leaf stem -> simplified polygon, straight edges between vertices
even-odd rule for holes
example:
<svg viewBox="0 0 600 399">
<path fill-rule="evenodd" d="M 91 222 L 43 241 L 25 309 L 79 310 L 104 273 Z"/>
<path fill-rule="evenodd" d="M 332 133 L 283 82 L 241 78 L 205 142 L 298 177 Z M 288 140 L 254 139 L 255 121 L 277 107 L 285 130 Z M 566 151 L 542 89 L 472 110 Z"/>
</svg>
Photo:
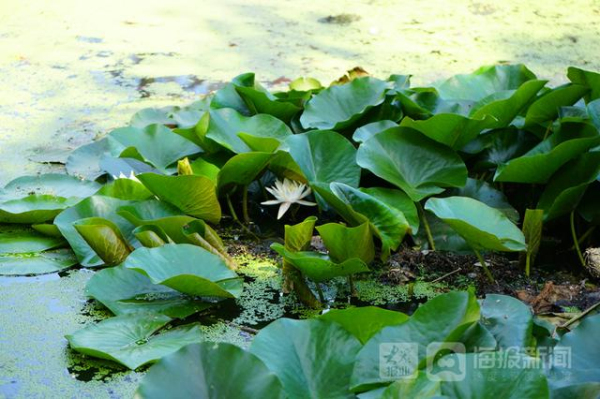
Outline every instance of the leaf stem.
<svg viewBox="0 0 600 399">
<path fill-rule="evenodd" d="M 416 205 L 420 215 L 421 221 L 425 229 L 430 249 L 435 251 L 435 245 L 429 224 L 426 217 L 425 212 L 420 202 L 415 202 Z"/>
<path fill-rule="evenodd" d="M 487 265 L 484 259 L 478 250 L 474 248 L 472 248 L 482 266 L 487 277 L 491 283 L 495 283 L 496 282 Z"/>
<path fill-rule="evenodd" d="M 248 187 L 246 184 L 242 189 L 242 196 L 243 194 L 242 203 L 242 212 L 245 224 L 250 224 L 251 220 L 249 216 L 248 207 Z"/>
<path fill-rule="evenodd" d="M 320 284 L 315 282 L 316 289 L 319 297 L 320 302 L 323 304 L 325 303 L 325 299 L 324 294 L 320 286 Z"/>
<path fill-rule="evenodd" d="M 525 273 L 528 278 L 530 275 L 531 256 L 531 255 L 532 254 L 528 251 L 526 254 L 526 258 Z"/>
<path fill-rule="evenodd" d="M 256 241 L 260 241 L 260 238 L 249 229 L 245 224 L 240 221 L 234 208 L 229 195 L 228 196 L 227 194 L 226 199 L 230 213 L 234 221 L 235 222 L 248 234 L 253 237 Z"/>
<path fill-rule="evenodd" d="M 573 238 L 575 250 L 582 265 L 585 269 L 586 264 L 579 245 L 579 241 L 577 237 L 575 226 L 575 210 L 573 210 L 570 215 L 570 221 L 571 233 Z"/>
</svg>

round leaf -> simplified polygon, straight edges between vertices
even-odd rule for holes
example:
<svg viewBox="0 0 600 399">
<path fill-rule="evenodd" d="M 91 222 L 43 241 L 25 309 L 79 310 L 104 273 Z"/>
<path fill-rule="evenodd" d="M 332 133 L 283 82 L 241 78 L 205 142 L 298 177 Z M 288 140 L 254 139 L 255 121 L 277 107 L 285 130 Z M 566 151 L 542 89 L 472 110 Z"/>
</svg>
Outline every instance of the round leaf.
<svg viewBox="0 0 600 399">
<path fill-rule="evenodd" d="M 221 257 L 213 254 L 200 247 L 188 244 L 167 244 L 162 246 L 153 248 L 138 248 L 129 256 L 123 264 L 124 267 L 135 270 L 148 276 L 153 283 L 160 284 L 190 295 L 208 297 L 223 297 L 228 298 L 239 297 L 242 290 L 242 282 L 233 271 L 229 269 Z"/>
<path fill-rule="evenodd" d="M 170 355 L 164 357 L 147 372 L 136 393 L 136 397 L 147 399 L 180 398 L 200 398 L 223 399 L 241 398 L 282 399 L 287 397 L 282 388 L 280 381 L 256 356 L 232 344 L 204 342 L 197 344 L 191 344 Z"/>
<path fill-rule="evenodd" d="M 97 324 L 86 327 L 72 334 L 66 336 L 72 349 L 84 354 L 105 359 L 113 360 L 133 370 L 145 364 L 153 362 L 178 350 L 183 346 L 202 341 L 202 335 L 198 325 L 188 325 L 172 329 L 157 335 L 153 334 L 170 322 L 170 318 L 163 315 L 141 314 L 129 314 L 106 319 Z"/>
<path fill-rule="evenodd" d="M 389 83 L 369 77 L 364 77 L 352 80 L 349 84 L 332 86 L 322 91 L 309 100 L 300 118 L 300 122 L 305 129 L 315 129 L 326 130 L 331 129 L 338 130 L 348 128 L 361 118 L 369 109 L 382 103 L 385 98 L 385 94 L 389 88 Z"/>
<path fill-rule="evenodd" d="M 502 212 L 476 200 L 466 197 L 449 197 L 447 198 L 432 198 L 427 201 L 425 209 L 430 211 L 449 225 L 475 249 L 484 249 L 502 251 L 524 251 L 526 247 L 524 235 Z"/>
<path fill-rule="evenodd" d="M 269 369 L 279 377 L 286 393 L 291 398 L 306 398 L 317 397 L 340 398 L 350 398 L 355 397 L 348 390 L 349 381 L 355 357 L 361 346 L 357 339 L 336 323 L 323 320 L 294 320 L 282 318 L 273 322 L 263 329 L 253 340 L 250 351 L 263 361 Z"/>
<path fill-rule="evenodd" d="M 467 176 L 467 169 L 461 158 L 453 151 L 447 147 L 428 138 L 415 130 L 408 128 L 399 127 L 394 129 L 389 129 L 371 138 L 359 147 L 356 158 L 359 165 L 402 189 L 415 203 L 428 196 L 442 192 L 445 187 L 460 187 L 465 184 Z"/>
</svg>

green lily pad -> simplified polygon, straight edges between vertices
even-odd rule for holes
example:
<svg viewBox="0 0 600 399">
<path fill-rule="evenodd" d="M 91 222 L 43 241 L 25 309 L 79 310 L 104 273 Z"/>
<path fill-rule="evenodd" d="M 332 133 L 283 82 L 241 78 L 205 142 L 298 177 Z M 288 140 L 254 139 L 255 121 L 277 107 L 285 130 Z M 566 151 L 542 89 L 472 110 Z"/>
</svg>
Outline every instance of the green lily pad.
<svg viewBox="0 0 600 399">
<path fill-rule="evenodd" d="M 503 352 L 488 352 L 484 353 L 453 354 L 442 357 L 432 369 L 429 375 L 436 375 L 441 378 L 450 374 L 444 366 L 448 364 L 463 365 L 464 370 L 459 378 L 441 383 L 441 392 L 445 397 L 456 398 L 479 398 L 483 399 L 506 398 L 541 399 L 550 397 L 548 384 L 539 361 L 526 355 L 510 352 L 510 354 Z M 506 357 L 509 356 L 514 366 L 481 367 L 481 363 L 497 365 L 507 364 Z"/>
<path fill-rule="evenodd" d="M 11 223 L 28 224 L 41 223 L 52 220 L 65 209 L 76 204 L 80 201 L 80 198 L 66 198 L 47 195 L 31 195 L 21 199 L 10 200 L 0 203 L 0 223 Z"/>
<path fill-rule="evenodd" d="M 103 186 L 96 194 L 124 200 L 140 200 L 140 201 L 152 198 L 154 196 L 151 192 L 147 190 L 145 186 L 139 182 L 129 179 L 121 178 L 113 181 Z"/>
<path fill-rule="evenodd" d="M 428 137 L 453 149 L 458 150 L 462 148 L 469 142 L 478 136 L 483 130 L 494 126 L 496 119 L 486 114 L 482 119 L 472 119 L 456 114 L 437 114 L 426 120 L 414 120 L 407 116 L 402 120 L 401 125 L 418 131 Z"/>
<path fill-rule="evenodd" d="M 148 276 L 153 283 L 161 284 L 187 294 L 196 296 L 232 298 L 240 296 L 242 291 L 242 280 L 231 270 L 227 266 L 220 256 L 215 255 L 200 247 L 188 244 L 167 244 L 156 248 L 138 248 L 129 256 L 123 264 L 124 267 L 135 270 Z"/>
<path fill-rule="evenodd" d="M 218 223 L 221 218 L 221 208 L 216 193 L 216 188 L 214 182 L 208 178 L 203 176 L 188 175 L 178 176 L 165 176 L 152 173 L 138 175 L 138 179 L 153 193 L 162 200 L 175 206 L 188 215 L 197 217 L 213 223 Z"/>
<path fill-rule="evenodd" d="M 233 186 L 247 186 L 259 176 L 261 172 L 265 170 L 274 154 L 266 152 L 251 152 L 247 153 L 237 154 L 230 158 L 221 169 L 218 175 L 218 191 L 222 192 Z"/>
<path fill-rule="evenodd" d="M 351 258 L 340 263 L 336 263 L 331 260 L 328 255 L 315 252 L 307 251 L 294 252 L 286 250 L 284 246 L 275 242 L 270 247 L 280 254 L 290 264 L 304 275 L 314 281 L 319 282 L 329 280 L 335 277 L 345 276 L 357 273 L 370 271 L 367 265 L 359 258 Z"/>
<path fill-rule="evenodd" d="M 494 129 L 506 127 L 514 121 L 518 116 L 531 102 L 548 81 L 542 80 L 530 80 L 523 83 L 518 89 L 498 92 L 487 97 L 476 103 L 469 116 L 474 119 L 480 119 L 485 116 L 492 116 L 496 121 L 489 126 Z"/>
<path fill-rule="evenodd" d="M 497 92 L 518 89 L 521 85 L 530 80 L 536 79 L 536 76 L 522 64 L 514 65 L 499 65 L 482 67 L 470 74 L 461 74 L 453 76 L 436 87 L 441 97 L 445 99 L 460 99 L 478 101 Z"/>
<path fill-rule="evenodd" d="M 520 218 L 518 211 L 513 207 L 511 206 L 503 192 L 497 190 L 490 184 L 482 180 L 468 178 L 465 186 L 457 189 L 448 190 L 451 196 L 457 196 L 473 198 L 491 207 L 499 210 L 509 218 L 512 222 L 517 223 Z"/>
<path fill-rule="evenodd" d="M 330 321 L 313 319 L 307 320 L 294 320 L 282 318 L 273 322 L 259 332 L 252 342 L 250 351 L 263 361 L 268 368 L 278 376 L 289 398 L 311 398 L 318 397 L 341 398 L 350 398 L 355 397 L 348 389 L 351 374 L 356 355 L 361 347 L 360 343 L 357 339 L 338 324 Z"/>
<path fill-rule="evenodd" d="M 204 340 L 198 324 L 187 325 L 172 329 L 157 335 L 154 334 L 172 320 L 168 316 L 148 314 L 128 314 L 104 320 L 97 324 L 88 326 L 72 334 L 65 335 L 72 349 L 84 354 L 96 357 L 115 361 L 133 370 L 141 366 L 158 360 L 163 357 L 176 351 L 186 345 Z"/>
<path fill-rule="evenodd" d="M 551 367 L 548 371 L 548 378 L 550 385 L 554 388 L 563 387 L 578 384 L 600 381 L 600 369 L 598 366 L 598 358 L 600 355 L 600 349 L 597 343 L 597 335 L 600 328 L 600 315 L 596 314 L 585 317 L 582 321 L 574 330 L 563 335 L 560 340 L 554 348 L 554 357 L 552 357 Z"/>
<path fill-rule="evenodd" d="M 132 233 L 134 226 L 116 213 L 120 206 L 132 205 L 132 201 L 121 200 L 109 197 L 99 196 L 92 196 L 65 210 L 58 215 L 55 220 L 55 224 L 68 242 L 78 258 L 79 262 L 82 266 L 90 267 L 102 265 L 104 262 L 88 244 L 75 228 L 74 223 L 79 220 L 94 217 L 100 217 L 109 220 L 115 224 L 128 242 L 136 242 Z"/>
<path fill-rule="evenodd" d="M 587 86 L 567 84 L 556 88 L 544 94 L 529 106 L 526 112 L 524 126 L 529 126 L 553 120 L 557 118 L 560 107 L 573 105 L 585 95 L 589 90 Z"/>
<path fill-rule="evenodd" d="M 533 326 L 533 316 L 529 307 L 522 302 L 509 296 L 492 294 L 487 294 L 485 299 L 481 302 L 481 323 L 486 329 L 490 331 L 495 338 L 498 345 L 497 349 L 510 350 L 521 348 L 524 350 L 533 344 L 533 338 L 532 334 Z"/>
<path fill-rule="evenodd" d="M 597 179 L 600 174 L 600 152 L 585 153 L 563 165 L 553 176 L 540 197 L 537 207 L 544 210 L 544 220 L 551 220 L 569 213 L 576 209 L 580 201 L 583 197 L 589 185 Z"/>
<path fill-rule="evenodd" d="M 356 155 L 356 160 L 359 165 L 402 189 L 415 203 L 426 197 L 444 191 L 444 187 L 459 187 L 464 186 L 467 176 L 467 169 L 461 158 L 453 151 L 444 145 L 436 142 L 412 129 L 404 127 L 392 128 L 377 135 L 360 145 Z"/>
<path fill-rule="evenodd" d="M 83 180 L 76 177 L 62 174 L 44 174 L 35 176 L 25 176 L 14 179 L 5 186 L 0 195 L 0 200 L 18 199 L 32 195 L 43 195 L 67 198 L 73 197 L 84 198 L 92 195 L 103 186 L 93 181 Z"/>
<path fill-rule="evenodd" d="M 301 110 L 301 108 L 289 102 L 279 101 L 279 99 L 264 89 L 260 90 L 255 87 L 236 86 L 235 88 L 237 92 L 244 101 L 249 110 L 255 114 L 267 114 L 275 117 L 287 123 Z"/>
<path fill-rule="evenodd" d="M 385 327 L 402 324 L 408 320 L 410 317 L 403 313 L 384 309 L 373 306 L 367 306 L 363 307 L 356 307 L 345 309 L 332 309 L 318 318 L 322 319 L 332 321 L 337 323 L 358 339 L 363 345 L 373 336 Z"/>
<path fill-rule="evenodd" d="M 0 255 L 0 275 L 28 275 L 52 273 L 58 272 L 74 266 L 78 263 L 77 259 L 70 250 L 61 250 L 46 252 L 40 252 L 25 254 L 9 254 Z"/>
<path fill-rule="evenodd" d="M 447 198 L 432 198 L 427 201 L 425 209 L 430 211 L 449 225 L 475 249 L 484 249 L 502 251 L 522 251 L 526 250 L 525 238 L 520 229 L 516 226 L 500 211 L 472 198 L 464 197 L 449 197 Z"/>
<path fill-rule="evenodd" d="M 397 206 L 407 205 L 401 200 L 395 202 L 393 206 L 388 203 L 389 193 L 376 192 L 372 191 L 377 197 L 368 193 L 340 183 L 331 183 L 331 190 L 334 194 L 348 209 L 351 213 L 353 218 L 358 220 L 362 223 L 368 221 L 375 234 L 378 236 L 382 243 L 382 258 L 387 258 L 391 250 L 397 249 L 406 234 L 410 231 L 411 227 L 404 214 Z M 402 194 L 397 197 L 402 198 Z M 382 201 L 382 197 L 387 199 Z"/>
<path fill-rule="evenodd" d="M 352 137 L 353 141 L 361 143 L 366 141 L 373 136 L 381 132 L 393 127 L 397 127 L 399 125 L 397 123 L 389 120 L 380 120 L 382 121 L 373 122 L 363 126 L 355 130 Z"/>
<path fill-rule="evenodd" d="M 305 129 L 336 130 L 349 128 L 355 123 L 370 109 L 383 103 L 386 93 L 390 87 L 388 82 L 369 77 L 356 78 L 347 84 L 332 86 L 318 93 L 305 105 L 305 109 L 300 118 L 300 122 Z"/>
<path fill-rule="evenodd" d="M 211 307 L 210 303 L 202 302 L 163 285 L 153 284 L 148 277 L 133 270 L 128 269 L 123 266 L 118 266 L 101 270 L 93 275 L 86 285 L 86 295 L 99 301 L 117 316 L 132 313 L 161 314 L 175 318 L 183 318 Z"/>
<path fill-rule="evenodd" d="M 283 140 L 292 134 L 291 130 L 280 120 L 270 115 L 265 114 L 261 114 L 250 117 L 244 116 L 233 109 L 225 108 L 210 111 L 210 121 L 206 132 L 205 137 L 236 153 L 249 152 L 253 150 L 237 135 L 240 133 L 245 133 L 253 136 L 271 138 L 279 140 Z"/>
<path fill-rule="evenodd" d="M 100 166 L 101 160 L 107 156 L 117 157 L 125 148 L 124 146 L 111 137 L 107 136 L 97 141 L 80 147 L 74 150 L 69 156 L 65 166 L 67 171 L 70 175 L 79 176 L 90 180 L 94 180 L 106 173 Z"/>
<path fill-rule="evenodd" d="M 600 137 L 597 130 L 591 125 L 584 123 L 566 122 L 561 124 L 560 130 L 520 157 L 511 160 L 504 164 L 499 166 L 494 177 L 494 181 L 503 182 L 532 183 L 546 183 L 553 173 L 557 171 L 562 165 L 591 148 L 600 144 Z"/>
<path fill-rule="evenodd" d="M 153 226 L 161 230 L 171 239 L 177 243 L 190 243 L 183 231 L 183 227 L 193 221 L 198 219 L 183 214 L 180 210 L 169 204 L 161 201 L 153 200 L 149 200 L 129 205 L 120 207 L 117 212 L 120 216 L 127 220 L 132 224 L 138 227 L 145 226 Z"/>
<path fill-rule="evenodd" d="M 182 398 L 203 398 L 220 399 L 243 398 L 282 399 L 287 397 L 278 378 L 267 368 L 263 362 L 254 355 L 232 344 L 222 343 L 203 342 L 198 344 L 191 344 L 170 355 L 163 357 L 156 365 L 152 366 L 142 381 L 136 393 L 136 397 L 145 399 Z"/>
<path fill-rule="evenodd" d="M 133 127 L 120 128 L 112 131 L 109 135 L 118 142 L 126 149 L 133 148 L 147 161 L 162 172 L 166 172 L 167 167 L 186 156 L 201 152 L 202 150 L 192 142 L 174 133 L 168 128 L 162 125 L 154 124 L 141 129 Z"/>
<path fill-rule="evenodd" d="M 300 168 L 311 186 L 322 184 L 327 188 L 331 182 L 339 182 L 354 187 L 358 186 L 360 178 L 360 168 L 356 163 L 356 150 L 348 140 L 336 132 L 330 131 L 321 131 L 317 130 L 295 135 L 288 138 L 285 143 L 291 156 Z M 323 206 L 323 201 L 318 195 L 317 198 Z"/>
<path fill-rule="evenodd" d="M 479 320 L 479 307 L 473 293 L 461 292 L 451 292 L 432 299 L 417 309 L 410 319 L 402 324 L 385 327 L 371 338 L 363 347 L 357 355 L 350 383 L 353 392 L 365 391 L 381 384 L 388 383 L 395 378 L 380 373 L 380 350 L 384 356 L 386 352 L 385 343 L 391 347 L 386 350 L 391 350 L 392 343 L 403 343 L 415 346 L 418 355 L 414 362 L 407 364 L 408 375 L 412 374 L 409 369 L 416 371 L 426 358 L 430 358 L 437 353 L 426 352 L 427 345 L 434 342 L 456 342 L 470 326 Z"/>
<path fill-rule="evenodd" d="M 173 241 L 159 226 L 155 225 L 143 225 L 136 227 L 133 231 L 133 233 L 143 246 L 151 248 L 161 246 L 167 243 L 173 243 Z"/>
<path fill-rule="evenodd" d="M 101 258 L 105 265 L 112 266 L 122 263 L 132 251 L 132 247 L 120 232 L 119 227 L 109 220 L 99 217 L 92 217 L 79 220 L 72 224 L 77 232 L 78 232 L 97 255 Z"/>
<path fill-rule="evenodd" d="M 340 263 L 349 259 L 356 258 L 360 259 L 367 264 L 374 260 L 375 250 L 369 223 L 366 222 L 356 227 L 348 227 L 339 223 L 331 223 L 316 227 L 323 242 L 329 253 L 329 255 L 334 262 Z"/>
<path fill-rule="evenodd" d="M 599 98 L 600 98 L 600 74 L 595 72 L 589 71 L 574 67 L 569 67 L 568 69 L 567 76 L 572 83 L 588 87 L 590 91 L 585 97 L 588 103 Z"/>
<path fill-rule="evenodd" d="M 31 230 L 21 230 L 7 231 L 0 232 L 0 254 L 11 253 L 26 253 L 39 252 L 59 247 L 65 245 L 65 240 L 61 237 L 52 237 L 43 235 Z"/>
</svg>

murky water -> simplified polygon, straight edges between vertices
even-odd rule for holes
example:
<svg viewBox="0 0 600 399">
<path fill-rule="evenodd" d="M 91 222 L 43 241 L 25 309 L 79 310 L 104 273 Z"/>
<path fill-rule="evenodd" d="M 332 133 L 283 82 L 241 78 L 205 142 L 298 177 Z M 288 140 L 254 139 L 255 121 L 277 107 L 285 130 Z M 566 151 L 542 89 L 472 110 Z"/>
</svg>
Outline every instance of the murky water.
<svg viewBox="0 0 600 399">
<path fill-rule="evenodd" d="M 480 65 L 501 62 L 524 62 L 541 77 L 562 83 L 568 64 L 600 71 L 600 3 L 590 0 L 532 2 L 511 0 L 502 2 L 478 1 L 409 0 L 401 2 L 389 0 L 337 1 L 214 0 L 126 1 L 39 0 L 24 2 L 0 1 L 0 186 L 20 175 L 63 170 L 62 164 L 71 150 L 127 123 L 135 112 L 145 107 L 186 104 L 240 73 L 253 70 L 268 87 L 283 87 L 288 80 L 303 75 L 329 82 L 357 64 L 382 78 L 392 73 L 413 73 L 417 84 L 476 69 Z M 68 352 L 64 337 L 95 318 L 82 291 L 92 272 L 76 271 L 37 277 L 0 278 L 0 397 L 118 398 L 131 396 L 141 375 L 134 373 L 122 373 L 108 362 L 99 362 L 91 373 L 80 356 Z M 239 332 L 217 325 L 213 334 L 239 340 Z M 266 303 L 265 312 L 281 312 L 280 303 Z M 235 316 L 243 321 L 248 315 L 241 313 Z M 110 375 L 110 383 L 103 382 Z"/>
</svg>

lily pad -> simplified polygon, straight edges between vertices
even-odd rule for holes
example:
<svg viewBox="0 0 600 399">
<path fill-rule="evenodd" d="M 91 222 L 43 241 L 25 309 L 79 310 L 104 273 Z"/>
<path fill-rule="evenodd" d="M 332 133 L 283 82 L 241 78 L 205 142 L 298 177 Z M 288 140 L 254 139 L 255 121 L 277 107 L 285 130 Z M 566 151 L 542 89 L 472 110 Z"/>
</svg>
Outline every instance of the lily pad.
<svg viewBox="0 0 600 399">
<path fill-rule="evenodd" d="M 35 176 L 25 176 L 14 179 L 5 186 L 0 195 L 0 200 L 19 199 L 31 195 L 44 195 L 68 198 L 73 197 L 84 198 L 92 195 L 103 186 L 93 181 L 86 180 L 82 180 L 76 177 L 62 174 L 44 174 Z"/>
<path fill-rule="evenodd" d="M 128 242 L 136 242 L 132 233 L 134 227 L 131 223 L 117 214 L 118 208 L 122 206 L 131 205 L 132 201 L 126 201 L 104 196 L 92 196 L 65 210 L 56 217 L 55 224 L 59 229 L 75 253 L 81 265 L 89 267 L 98 266 L 104 263 L 102 260 L 87 243 L 74 227 L 74 223 L 82 219 L 93 217 L 99 217 L 107 219 L 114 223 Z"/>
<path fill-rule="evenodd" d="M 380 120 L 382 121 L 373 122 L 356 129 L 352 137 L 355 142 L 361 143 L 366 141 L 373 136 L 381 132 L 393 127 L 397 127 L 399 125 L 397 123 L 389 120 Z"/>
<path fill-rule="evenodd" d="M 349 128 L 355 123 L 370 109 L 383 103 L 386 93 L 390 88 L 390 83 L 369 77 L 364 77 L 353 80 L 349 83 L 342 85 L 336 85 L 323 90 L 316 95 L 305 105 L 305 109 L 300 118 L 300 122 L 305 129 L 336 130 Z"/>
<path fill-rule="evenodd" d="M 72 334 L 66 336 L 72 349 L 87 355 L 115 361 L 133 370 L 141 366 L 155 361 L 178 350 L 186 345 L 204 340 L 198 324 L 193 324 L 171 329 L 158 335 L 154 334 L 172 320 L 168 317 L 163 315 L 141 314 L 128 314 L 104 320 L 97 324 L 86 327 Z"/>
<path fill-rule="evenodd" d="M 333 321 L 339 324 L 358 339 L 364 345 L 367 341 L 384 327 L 402 324 L 408 320 L 410 317 L 403 313 L 384 309 L 373 306 L 367 306 L 363 307 L 356 307 L 345 309 L 332 309 L 318 318 Z"/>
<path fill-rule="evenodd" d="M 390 382 L 390 378 L 380 373 L 380 352 L 386 349 L 380 345 L 388 343 L 403 343 L 411 345 L 416 345 L 417 357 L 413 363 L 407 364 L 407 368 L 416 371 L 426 358 L 431 357 L 437 353 L 425 350 L 431 342 L 456 342 L 469 327 L 479 320 L 479 307 L 473 293 L 461 292 L 451 292 L 432 299 L 417 309 L 408 321 L 398 325 L 385 327 L 371 338 L 362 348 L 357 356 L 350 384 L 353 392 L 365 391 L 376 386 Z M 412 374 L 409 370 L 408 375 Z"/>
<path fill-rule="evenodd" d="M 138 178 L 147 188 L 159 198 L 164 201 L 175 206 L 188 215 L 197 217 L 213 223 L 218 223 L 221 218 L 221 208 L 216 193 L 216 188 L 214 182 L 209 178 L 202 176 L 189 175 L 177 176 L 165 176 L 152 173 L 138 175 Z"/>
<path fill-rule="evenodd" d="M 226 164 L 221 169 L 218 175 L 218 192 L 224 191 L 232 186 L 247 186 L 258 177 L 261 172 L 265 170 L 274 154 L 266 152 L 250 152 L 248 153 L 237 154 L 228 160 Z"/>
<path fill-rule="evenodd" d="M 530 105 L 525 116 L 524 126 L 530 126 L 534 124 L 538 124 L 556 119 L 559 113 L 560 107 L 573 105 L 585 95 L 590 90 L 587 86 L 568 84 L 556 88 L 544 94 L 538 99 Z"/>
<path fill-rule="evenodd" d="M 499 65 L 482 67 L 470 74 L 461 74 L 453 76 L 436 87 L 441 97 L 445 99 L 460 99 L 478 101 L 497 92 L 509 90 L 516 90 L 524 83 L 530 80 L 536 79 L 536 76 L 522 64 L 514 65 Z"/>
<path fill-rule="evenodd" d="M 583 197 L 589 185 L 597 179 L 600 175 L 600 152 L 590 152 L 583 154 L 567 163 L 558 170 L 553 176 L 540 197 L 537 207 L 544 210 L 544 220 L 551 220 L 571 212 L 576 209 L 580 201 Z"/>
<path fill-rule="evenodd" d="M 330 321 L 313 319 L 307 320 L 294 320 L 282 318 L 273 322 L 259 332 L 252 342 L 250 351 L 263 361 L 268 368 L 278 376 L 289 398 L 309 398 L 313 397 L 350 398 L 355 397 L 348 389 L 351 374 L 356 355 L 361 347 L 360 343 L 357 339 L 338 324 Z"/>
<path fill-rule="evenodd" d="M 184 226 L 197 219 L 183 214 L 183 212 L 173 206 L 161 201 L 153 200 L 149 200 L 121 207 L 116 212 L 122 217 L 137 227 L 144 226 L 155 226 L 168 235 L 168 237 L 177 243 L 188 243 L 189 241 L 182 230 Z"/>
<path fill-rule="evenodd" d="M 355 227 L 348 227 L 339 223 L 331 223 L 316 227 L 326 248 L 329 252 L 329 255 L 334 262 L 340 263 L 349 259 L 356 258 L 360 259 L 367 264 L 374 260 L 375 252 L 371 231 L 368 222 Z"/>
<path fill-rule="evenodd" d="M 166 172 L 167 167 L 186 156 L 201 152 L 202 150 L 192 142 L 174 133 L 168 128 L 162 125 L 154 124 L 141 129 L 133 127 L 120 128 L 112 131 L 109 135 L 127 149 L 133 147 L 142 156 L 144 160 L 150 163 L 162 172 Z"/>
<path fill-rule="evenodd" d="M 203 398 L 220 399 L 243 398 L 282 399 L 287 397 L 278 378 L 267 368 L 263 362 L 254 355 L 232 344 L 222 343 L 203 342 L 198 344 L 191 344 L 170 355 L 164 357 L 156 364 L 152 366 L 142 381 L 136 393 L 136 397 L 147 399 L 180 398 Z"/>
<path fill-rule="evenodd" d="M 27 254 L 10 254 L 0 255 L 0 275 L 28 275 L 52 273 L 59 272 L 75 265 L 78 263 L 77 259 L 70 250 L 63 250 L 44 252 L 39 252 Z"/>
<path fill-rule="evenodd" d="M 519 220 L 520 216 L 517 210 L 509 203 L 507 198 L 504 193 L 496 189 L 488 183 L 482 180 L 468 178 L 465 186 L 461 188 L 448 190 L 452 196 L 459 196 L 472 198 L 482 202 L 491 207 L 499 210 L 507 216 L 512 222 L 517 223 Z"/>
<path fill-rule="evenodd" d="M 494 181 L 503 182 L 532 183 L 546 183 L 553 173 L 557 171 L 562 165 L 591 148 L 600 144 L 600 137 L 597 130 L 591 125 L 584 123 L 565 122 L 561 124 L 559 131 L 555 133 L 522 156 L 511 160 L 504 164 L 499 166 L 494 177 Z"/>
<path fill-rule="evenodd" d="M 121 233 L 118 226 L 109 220 L 99 217 L 92 217 L 76 221 L 73 225 L 76 230 L 97 255 L 101 258 L 105 265 L 110 266 L 118 265 L 124 261 L 133 249 Z"/>
<path fill-rule="evenodd" d="M 84 177 L 89 180 L 94 180 L 106 173 L 100 166 L 101 161 L 107 156 L 118 157 L 121 152 L 126 148 L 112 137 L 108 136 L 97 141 L 80 147 L 74 150 L 69 156 L 67 160 L 66 167 L 67 172 L 71 175 Z"/>
<path fill-rule="evenodd" d="M 336 132 L 330 131 L 316 131 L 295 135 L 288 138 L 285 143 L 291 156 L 300 168 L 311 186 L 322 184 L 326 190 L 331 182 L 338 182 L 346 184 L 352 187 L 358 187 L 360 176 L 360 168 L 356 163 L 356 150 L 348 140 Z M 323 204 L 323 200 L 317 195 L 318 200 Z"/>
<path fill-rule="evenodd" d="M 458 150 L 462 148 L 468 143 L 475 138 L 485 129 L 491 128 L 495 125 L 496 119 L 486 114 L 482 119 L 472 119 L 456 114 L 437 114 L 426 120 L 414 120 L 407 116 L 402 120 L 401 125 L 418 131 L 428 137 L 453 149 Z"/>
<path fill-rule="evenodd" d="M 533 316 L 529 307 L 522 302 L 509 296 L 492 294 L 487 294 L 481 305 L 481 322 L 484 327 L 491 332 L 495 338 L 498 345 L 498 349 L 506 350 L 525 349 L 530 347 L 533 342 L 532 329 L 533 331 Z"/>
<path fill-rule="evenodd" d="M 464 197 L 449 197 L 445 198 L 432 198 L 427 201 L 425 209 L 430 211 L 449 225 L 473 247 L 477 250 L 484 249 L 502 251 L 522 251 L 526 250 L 525 238 L 520 229 L 515 225 L 500 211 L 472 198 Z"/>
<path fill-rule="evenodd" d="M 286 250 L 282 244 L 274 243 L 270 247 L 280 254 L 287 262 L 300 271 L 305 276 L 316 282 L 322 282 L 337 277 L 351 275 L 357 273 L 370 271 L 367 265 L 359 258 L 351 258 L 340 263 L 336 263 L 331 260 L 328 255 L 315 252 L 307 251 L 294 252 Z"/>
<path fill-rule="evenodd" d="M 389 129 L 371 138 L 360 146 L 356 155 L 356 160 L 359 165 L 402 189 L 415 203 L 430 195 L 441 193 L 445 187 L 461 187 L 466 183 L 467 175 L 467 169 L 461 158 L 453 151 L 444 145 L 436 142 L 412 129 L 404 127 Z"/>
<path fill-rule="evenodd" d="M 96 194 L 124 200 L 144 200 L 152 198 L 154 195 L 141 183 L 131 179 L 119 178 L 103 186 Z"/>
<path fill-rule="evenodd" d="M 205 136 L 236 154 L 253 151 L 237 134 L 244 133 L 254 136 L 271 138 L 283 140 L 292 134 L 291 130 L 280 120 L 270 115 L 265 114 L 261 114 L 250 117 L 244 116 L 233 109 L 226 108 L 210 111 L 210 120 Z"/>
<path fill-rule="evenodd" d="M 49 195 L 31 195 L 21 199 L 10 200 L 0 203 L 0 223 L 9 223 L 30 224 L 47 222 L 52 220 L 65 209 L 78 203 L 81 198 L 69 198 L 57 197 Z"/>
<path fill-rule="evenodd" d="M 128 269 L 123 266 L 119 266 L 101 270 L 93 275 L 86 285 L 86 295 L 99 301 L 116 315 L 120 315 L 132 313 L 161 314 L 176 318 L 183 318 L 211 307 L 210 303 L 202 302 L 163 285 L 153 284 L 148 277 L 133 270 Z"/>
<path fill-rule="evenodd" d="M 240 297 L 242 290 L 242 281 L 234 272 L 230 270 L 221 257 L 215 255 L 200 247 L 188 244 L 168 244 L 155 248 L 138 248 L 129 256 L 123 264 L 124 267 L 135 270 L 148 276 L 153 283 L 164 285 L 186 294 L 204 297 L 218 297 L 229 298 Z"/>
<path fill-rule="evenodd" d="M 378 236 L 382 243 L 382 256 L 384 259 L 389 256 L 390 250 L 394 250 L 398 248 L 406 233 L 410 231 L 411 227 L 404 214 L 397 206 L 402 206 L 402 201 L 397 201 L 393 207 L 386 201 L 380 199 L 368 193 L 363 192 L 350 186 L 338 183 L 331 183 L 331 190 L 340 201 L 347 207 L 349 207 L 353 218 L 358 220 L 362 223 L 368 221 L 375 234 Z"/>
<path fill-rule="evenodd" d="M 0 232 L 0 254 L 11 253 L 26 253 L 39 252 L 59 247 L 65 244 L 65 240 L 60 237 L 56 237 L 46 236 L 30 230 L 21 230 L 7 231 Z"/>
</svg>

